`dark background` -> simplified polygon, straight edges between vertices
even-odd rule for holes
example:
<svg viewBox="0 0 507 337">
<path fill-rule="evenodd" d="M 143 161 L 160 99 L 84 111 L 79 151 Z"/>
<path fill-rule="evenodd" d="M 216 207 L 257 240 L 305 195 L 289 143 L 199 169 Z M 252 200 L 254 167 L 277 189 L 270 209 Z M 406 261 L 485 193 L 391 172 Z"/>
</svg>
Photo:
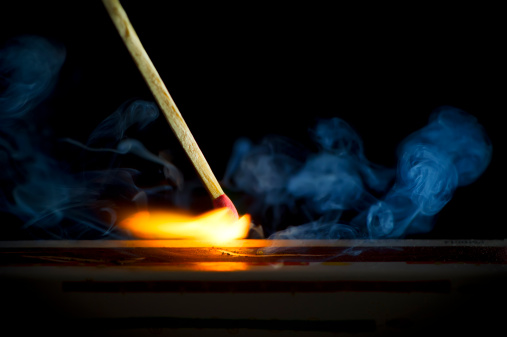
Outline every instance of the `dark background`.
<svg viewBox="0 0 507 337">
<path fill-rule="evenodd" d="M 406 136 L 425 125 L 431 112 L 440 105 L 451 105 L 473 114 L 489 133 L 494 149 L 492 162 L 486 172 L 472 185 L 458 189 L 450 203 L 440 212 L 434 231 L 420 237 L 439 238 L 505 238 L 507 233 L 503 213 L 505 197 L 501 163 L 504 150 L 504 127 L 501 116 L 504 112 L 505 79 L 504 24 L 496 15 L 498 9 L 423 7 L 389 7 L 360 4 L 356 7 L 317 4 L 285 5 L 252 2 L 239 5 L 196 4 L 178 5 L 171 2 L 124 0 L 123 4 L 140 38 L 217 177 L 223 176 L 233 142 L 240 136 L 258 140 L 268 134 L 279 134 L 309 144 L 308 131 L 316 118 L 339 117 L 348 122 L 362 137 L 367 158 L 376 163 L 389 166 L 396 165 L 396 147 Z M 57 136 L 71 137 L 84 141 L 96 125 L 127 100 L 134 98 L 153 99 L 100 1 L 26 1 L 0 5 L 0 42 L 21 34 L 38 34 L 61 42 L 67 47 L 67 56 L 56 91 L 51 98 L 52 113 L 48 120 Z M 152 137 L 145 143 L 155 154 L 159 149 L 172 148 L 176 165 L 189 177 L 194 173 L 168 126 L 162 121 L 151 129 Z"/>
</svg>

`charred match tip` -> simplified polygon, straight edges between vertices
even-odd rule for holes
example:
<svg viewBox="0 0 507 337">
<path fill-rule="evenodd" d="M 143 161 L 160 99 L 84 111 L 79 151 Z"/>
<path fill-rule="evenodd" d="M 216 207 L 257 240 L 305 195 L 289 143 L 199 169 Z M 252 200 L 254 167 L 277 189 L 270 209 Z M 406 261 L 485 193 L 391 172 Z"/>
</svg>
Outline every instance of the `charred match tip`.
<svg viewBox="0 0 507 337">
<path fill-rule="evenodd" d="M 216 208 L 220 208 L 227 207 L 232 213 L 236 219 L 240 219 L 237 211 L 234 205 L 227 195 L 223 194 L 213 200 L 213 206 Z"/>
</svg>

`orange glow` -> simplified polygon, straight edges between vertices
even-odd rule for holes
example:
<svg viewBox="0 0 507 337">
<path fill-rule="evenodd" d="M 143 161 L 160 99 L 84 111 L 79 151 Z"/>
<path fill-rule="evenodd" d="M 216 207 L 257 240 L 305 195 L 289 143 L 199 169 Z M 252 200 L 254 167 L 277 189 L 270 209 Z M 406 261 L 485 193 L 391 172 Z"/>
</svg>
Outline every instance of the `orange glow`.
<svg viewBox="0 0 507 337">
<path fill-rule="evenodd" d="M 248 234 L 250 222 L 250 216 L 247 214 L 236 220 L 231 215 L 230 211 L 226 208 L 220 208 L 205 213 L 201 215 L 195 216 L 180 212 L 161 211 L 151 212 L 146 211 L 137 213 L 122 222 L 119 226 L 129 231 L 136 237 L 144 239 L 176 239 L 199 240 L 215 243 L 220 243 L 238 239 L 246 238 Z"/>
<path fill-rule="evenodd" d="M 196 263 L 192 265 L 190 269 L 194 270 L 205 271 L 230 272 L 228 271 L 242 271 L 249 270 L 250 266 L 246 263 L 242 262 L 202 262 L 200 263 Z"/>
</svg>

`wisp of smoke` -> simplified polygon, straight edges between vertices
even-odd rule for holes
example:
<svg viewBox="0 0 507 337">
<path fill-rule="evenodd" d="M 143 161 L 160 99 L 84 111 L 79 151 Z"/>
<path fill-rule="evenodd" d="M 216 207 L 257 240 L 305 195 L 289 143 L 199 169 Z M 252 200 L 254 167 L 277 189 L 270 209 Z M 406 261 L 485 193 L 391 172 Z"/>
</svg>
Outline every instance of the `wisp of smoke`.
<svg viewBox="0 0 507 337">
<path fill-rule="evenodd" d="M 0 51 L 0 77 L 1 83 L 0 106 L 0 180 L 2 184 L 0 196 L 0 211 L 14 216 L 21 221 L 23 233 L 36 238 L 86 238 L 117 237 L 123 234 L 113 232 L 119 209 L 126 205 L 132 208 L 146 206 L 148 195 L 181 188 L 184 181 L 180 171 L 162 155 L 158 156 L 148 151 L 140 141 L 126 137 L 126 130 L 140 130 L 156 119 L 159 114 L 156 104 L 139 100 L 127 102 L 96 127 L 85 144 L 69 138 L 62 140 L 72 148 L 69 154 L 81 149 L 87 153 L 105 153 L 113 156 L 131 154 L 160 165 L 167 183 L 147 188 L 139 188 L 134 181 L 142 172 L 133 168 L 114 167 L 112 156 L 108 166 L 100 169 L 74 171 L 70 169 L 72 165 L 56 158 L 50 153 L 56 142 L 41 136 L 35 120 L 40 118 L 44 111 L 40 106 L 52 91 L 65 58 L 65 47 L 40 36 L 21 36 L 10 41 Z"/>
<path fill-rule="evenodd" d="M 399 159 L 396 182 L 383 199 L 370 207 L 367 216 L 367 225 L 370 237 L 398 237 L 411 233 L 426 232 L 431 229 L 431 217 L 439 212 L 450 200 L 457 187 L 467 185 L 476 180 L 484 171 L 490 162 L 492 153 L 492 146 L 484 130 L 474 117 L 458 109 L 451 107 L 443 107 L 434 112 L 427 126 L 409 136 L 401 145 L 398 152 Z"/>
<path fill-rule="evenodd" d="M 316 153 L 307 153 L 303 158 L 294 156 L 293 145 L 291 149 L 276 146 L 280 139 L 267 138 L 259 146 L 241 139 L 235 146 L 225 180 L 229 188 L 255 195 L 255 201 L 249 210 L 255 218 L 275 224 L 267 231 L 272 239 L 399 238 L 410 234 L 427 232 L 433 228 L 432 217 L 440 211 L 451 198 L 456 188 L 472 183 L 482 174 L 489 164 L 492 153 L 492 146 L 483 128 L 474 117 L 454 107 L 442 107 L 433 113 L 427 126 L 409 136 L 401 144 L 398 151 L 398 164 L 396 170 L 373 164 L 365 158 L 361 138 L 346 122 L 338 118 L 319 121 L 311 133 L 320 150 Z M 283 212 L 304 214 L 307 222 L 283 228 L 282 216 Z M 268 219 L 264 216 L 269 213 L 277 216 Z M 296 219 L 288 217 L 290 222 Z"/>
<path fill-rule="evenodd" d="M 65 48 L 57 43 L 35 36 L 26 35 L 11 39 L 2 49 L 0 56 L 0 87 L 2 91 L 0 98 L 0 119 L 3 125 L 11 119 L 19 118 L 29 112 L 48 96 L 56 83 L 57 75 L 65 59 Z"/>
</svg>

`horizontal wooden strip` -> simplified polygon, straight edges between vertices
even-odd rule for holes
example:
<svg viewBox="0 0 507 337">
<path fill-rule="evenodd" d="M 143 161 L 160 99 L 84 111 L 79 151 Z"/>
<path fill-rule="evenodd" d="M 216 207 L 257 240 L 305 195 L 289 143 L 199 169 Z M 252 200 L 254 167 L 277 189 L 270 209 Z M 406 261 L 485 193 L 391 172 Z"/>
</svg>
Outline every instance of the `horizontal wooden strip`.
<svg viewBox="0 0 507 337">
<path fill-rule="evenodd" d="M 450 246 L 479 247 L 507 247 L 507 240 L 426 240 L 394 239 L 372 240 L 262 240 L 248 239 L 246 240 L 233 240 L 222 243 L 218 243 L 195 240 L 31 240 L 9 241 L 0 241 L 0 249 L 5 248 L 126 248 L 145 247 L 164 248 L 162 247 L 173 248 L 224 247 L 254 248 L 265 247 L 427 247 Z"/>
<path fill-rule="evenodd" d="M 164 265 L 178 263 L 217 262 L 270 263 L 287 262 L 396 262 L 419 263 L 463 263 L 486 264 L 507 264 L 507 247 L 488 247 L 478 246 L 464 247 L 460 246 L 412 247 L 331 247 L 309 246 L 307 247 L 268 247 L 252 248 L 248 247 L 218 248 L 213 247 L 203 248 L 145 247 L 87 248 L 0 248 L 0 266 L 42 265 L 47 266 L 103 266 L 134 265 L 139 266 Z"/>
</svg>

